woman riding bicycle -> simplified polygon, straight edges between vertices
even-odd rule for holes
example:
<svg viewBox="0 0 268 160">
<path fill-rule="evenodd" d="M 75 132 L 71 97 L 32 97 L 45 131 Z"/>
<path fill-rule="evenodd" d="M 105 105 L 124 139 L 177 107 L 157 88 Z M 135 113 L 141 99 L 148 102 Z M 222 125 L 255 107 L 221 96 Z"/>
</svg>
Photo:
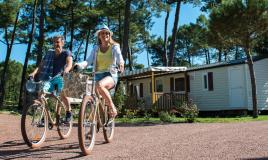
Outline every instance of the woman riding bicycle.
<svg viewBox="0 0 268 160">
<path fill-rule="evenodd" d="M 109 28 L 105 25 L 101 25 L 99 30 L 96 32 L 97 40 L 97 45 L 93 47 L 93 51 L 92 49 L 91 54 L 87 59 L 88 60 L 75 64 L 75 65 L 80 67 L 82 69 L 86 68 L 89 65 L 93 65 L 95 68 L 96 76 L 95 74 L 95 79 L 97 82 L 96 86 L 96 90 L 105 100 L 109 108 L 109 114 L 111 118 L 115 118 L 117 114 L 117 110 L 113 102 L 109 92 L 110 89 L 114 88 L 118 80 L 118 72 L 123 72 L 124 70 L 124 61 L 121 53 L 119 44 L 112 39 L 113 32 L 111 32 Z"/>
</svg>

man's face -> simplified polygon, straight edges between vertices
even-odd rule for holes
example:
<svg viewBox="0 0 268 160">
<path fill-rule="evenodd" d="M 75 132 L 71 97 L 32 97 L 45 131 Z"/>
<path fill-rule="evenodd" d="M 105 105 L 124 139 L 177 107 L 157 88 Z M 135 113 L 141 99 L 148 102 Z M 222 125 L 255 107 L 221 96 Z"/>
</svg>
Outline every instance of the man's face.
<svg viewBox="0 0 268 160">
<path fill-rule="evenodd" d="M 54 49 L 57 50 L 61 51 L 64 45 L 64 41 L 60 38 L 56 38 L 58 39 L 54 39 L 53 44 L 54 42 Z"/>
</svg>

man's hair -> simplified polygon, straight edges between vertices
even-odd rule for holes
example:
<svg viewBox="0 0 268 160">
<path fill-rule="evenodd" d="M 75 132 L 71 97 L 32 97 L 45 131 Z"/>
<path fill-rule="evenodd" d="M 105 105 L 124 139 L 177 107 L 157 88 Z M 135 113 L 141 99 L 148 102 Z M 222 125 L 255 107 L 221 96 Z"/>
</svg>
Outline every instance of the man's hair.
<svg viewBox="0 0 268 160">
<path fill-rule="evenodd" d="M 53 42 L 58 39 L 62 39 L 60 40 L 64 41 L 64 37 L 61 35 L 57 35 L 53 37 Z"/>
</svg>

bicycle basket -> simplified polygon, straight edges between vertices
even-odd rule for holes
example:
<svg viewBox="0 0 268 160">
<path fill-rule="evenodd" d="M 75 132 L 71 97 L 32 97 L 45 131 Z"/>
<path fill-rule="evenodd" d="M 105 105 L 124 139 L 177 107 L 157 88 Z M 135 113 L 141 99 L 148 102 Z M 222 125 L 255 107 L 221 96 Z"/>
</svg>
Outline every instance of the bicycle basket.
<svg viewBox="0 0 268 160">
<path fill-rule="evenodd" d="M 26 83 L 26 90 L 30 93 L 38 92 L 39 91 L 42 84 L 39 82 L 35 82 L 32 80 L 28 80 Z"/>
</svg>

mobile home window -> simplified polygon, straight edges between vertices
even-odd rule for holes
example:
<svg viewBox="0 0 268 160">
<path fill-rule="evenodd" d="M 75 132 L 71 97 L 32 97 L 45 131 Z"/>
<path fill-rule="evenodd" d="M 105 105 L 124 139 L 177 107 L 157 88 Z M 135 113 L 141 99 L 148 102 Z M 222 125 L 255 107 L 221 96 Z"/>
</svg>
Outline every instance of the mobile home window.
<svg viewBox="0 0 268 160">
<path fill-rule="evenodd" d="M 207 74 L 204 74 L 203 77 L 203 83 L 204 89 L 208 90 L 207 89 Z"/>
<path fill-rule="evenodd" d="M 177 92 L 181 91 L 185 91 L 185 79 L 183 78 L 176 78 L 175 81 L 175 91 Z"/>
<path fill-rule="evenodd" d="M 140 83 L 140 96 L 142 99 L 143 95 L 143 83 Z"/>
<path fill-rule="evenodd" d="M 171 92 L 174 91 L 174 78 L 172 76 L 170 79 L 170 90 Z"/>
<path fill-rule="evenodd" d="M 134 90 L 133 84 L 131 84 L 130 87 L 130 96 L 133 96 L 134 94 L 133 90 Z"/>
<path fill-rule="evenodd" d="M 203 75 L 203 85 L 205 90 L 212 91 L 214 90 L 213 81 L 213 72 L 209 72 Z"/>
<path fill-rule="evenodd" d="M 156 80 L 156 92 L 163 92 L 163 85 L 162 80 Z"/>
</svg>

